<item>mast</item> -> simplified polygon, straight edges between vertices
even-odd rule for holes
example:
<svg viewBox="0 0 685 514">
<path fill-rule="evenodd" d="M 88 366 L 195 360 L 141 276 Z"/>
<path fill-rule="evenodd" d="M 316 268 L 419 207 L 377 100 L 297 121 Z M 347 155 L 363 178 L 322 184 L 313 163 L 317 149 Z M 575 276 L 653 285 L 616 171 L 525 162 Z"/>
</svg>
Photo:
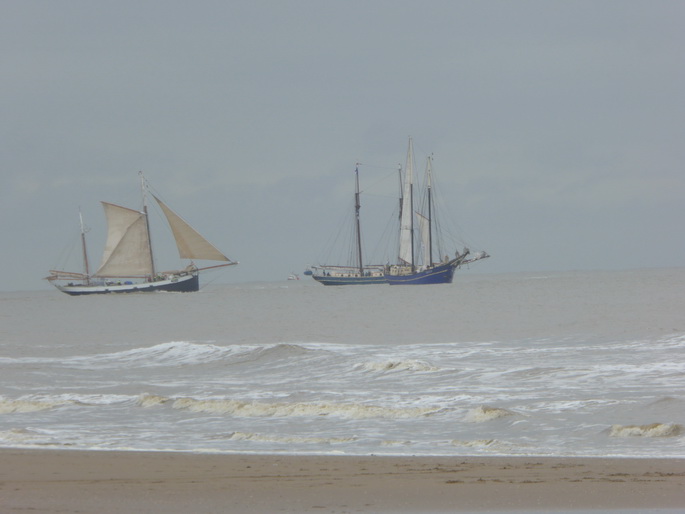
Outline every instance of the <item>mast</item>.
<svg viewBox="0 0 685 514">
<path fill-rule="evenodd" d="M 412 140 L 410 136 L 403 188 L 402 207 L 400 227 L 400 237 L 399 260 L 412 267 L 412 271 L 415 265 L 414 244 L 414 224 L 413 217 L 414 213 L 413 206 L 413 149 Z"/>
<path fill-rule="evenodd" d="M 411 172 L 409 175 L 409 229 L 411 244 L 411 268 L 413 272 L 414 270 L 414 218 L 414 145 L 411 138 L 409 138 L 409 159 L 410 163 L 408 167 Z"/>
<path fill-rule="evenodd" d="M 412 271 L 414 271 L 415 265 L 415 253 L 414 230 L 414 219 L 413 212 L 414 214 L 413 199 L 413 165 L 412 167 L 411 181 L 409 185 L 409 199 L 410 223 L 410 230 L 411 252 L 411 265 Z"/>
<path fill-rule="evenodd" d="M 358 258 L 359 270 L 360 276 L 363 276 L 363 272 L 362 249 L 361 245 L 360 224 L 360 199 L 359 176 L 358 167 L 359 163 L 358 162 L 355 171 L 355 213 L 356 221 L 355 225 L 356 231 L 356 235 Z"/>
<path fill-rule="evenodd" d="M 83 253 L 84 269 L 86 277 L 86 284 L 90 284 L 90 278 L 89 263 L 88 259 L 86 242 L 85 233 L 85 228 L 82 215 L 80 208 L 79 209 L 79 215 L 81 232 L 82 252 Z"/>
<path fill-rule="evenodd" d="M 154 263 L 154 259 L 152 246 L 150 229 L 148 212 L 147 203 L 147 189 L 144 177 L 142 171 L 139 171 L 139 174 L 141 182 L 141 191 L 143 202 L 143 212 L 145 216 L 146 225 L 147 233 L 147 242 L 149 250 L 150 258 L 150 265 L 151 275 L 150 279 L 153 280 L 156 275 Z"/>
<path fill-rule="evenodd" d="M 428 247 L 429 262 L 424 264 L 424 266 L 431 266 L 433 262 L 432 251 L 432 159 L 430 155 L 427 159 L 427 167 L 426 171 L 427 189 L 428 217 Z"/>
</svg>

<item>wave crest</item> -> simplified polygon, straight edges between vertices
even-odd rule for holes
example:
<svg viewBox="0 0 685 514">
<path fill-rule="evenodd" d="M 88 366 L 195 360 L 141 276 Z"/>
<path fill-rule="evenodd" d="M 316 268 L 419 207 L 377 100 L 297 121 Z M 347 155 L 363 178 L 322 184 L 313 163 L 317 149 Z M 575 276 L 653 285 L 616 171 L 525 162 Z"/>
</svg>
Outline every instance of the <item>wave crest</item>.
<svg viewBox="0 0 685 514">
<path fill-rule="evenodd" d="M 515 413 L 506 409 L 491 407 L 484 405 L 470 410 L 465 417 L 465 421 L 476 423 L 485 422 L 500 418 L 514 415 Z"/>
<path fill-rule="evenodd" d="M 168 402 L 170 398 L 158 395 L 151 394 L 147 393 L 143 393 L 138 397 L 137 404 L 142 407 L 146 408 L 150 407 L 154 407 Z"/>
<path fill-rule="evenodd" d="M 679 435 L 682 431 L 683 427 L 681 425 L 673 423 L 668 424 L 658 423 L 651 423 L 653 424 L 639 425 L 613 425 L 610 430 L 609 435 L 612 437 L 647 437 L 651 438 L 662 437 L 671 437 Z"/>
<path fill-rule="evenodd" d="M 327 444 L 338 444 L 356 441 L 356 437 L 336 437 L 332 438 L 318 437 L 290 436 L 283 436 L 264 434 L 241 432 L 234 432 L 229 438 L 230 440 L 243 441 L 270 442 L 284 443 Z"/>
<path fill-rule="evenodd" d="M 514 449 L 516 445 L 509 442 L 496 439 L 477 439 L 475 440 L 452 440 L 450 445 L 459 447 L 490 452 L 501 452 L 510 453 Z"/>
<path fill-rule="evenodd" d="M 399 371 L 428 372 L 436 371 L 439 369 L 424 361 L 411 359 L 406 360 L 377 362 L 369 362 L 357 365 L 365 371 L 376 372 Z"/>
<path fill-rule="evenodd" d="M 0 398 L 0 414 L 37 412 L 51 409 L 73 403 L 72 401 L 58 400 L 51 401 L 45 400 L 35 400 L 27 399 L 11 400 Z"/>
<path fill-rule="evenodd" d="M 416 418 L 436 412 L 435 408 L 394 408 L 352 403 L 348 404 L 324 403 L 278 403 L 244 402 L 235 400 L 217 399 L 200 400 L 191 398 L 179 398 L 173 402 L 173 408 L 188 410 L 194 412 L 204 412 L 218 414 L 226 414 L 241 417 L 303 417 L 336 416 L 353 419 L 382 418 L 394 419 L 405 418 Z"/>
<path fill-rule="evenodd" d="M 30 442 L 35 438 L 35 433 L 27 429 L 19 428 L 15 428 L 8 430 L 4 431 L 0 431 L 0 441 L 16 443 L 23 443 Z"/>
</svg>

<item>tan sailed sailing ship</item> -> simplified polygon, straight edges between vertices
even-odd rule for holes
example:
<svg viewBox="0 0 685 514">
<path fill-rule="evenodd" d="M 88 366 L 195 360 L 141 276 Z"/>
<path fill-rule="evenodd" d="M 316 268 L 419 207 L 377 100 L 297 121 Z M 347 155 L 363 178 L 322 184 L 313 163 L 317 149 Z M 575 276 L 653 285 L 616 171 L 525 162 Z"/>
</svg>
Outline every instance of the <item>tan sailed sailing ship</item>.
<svg viewBox="0 0 685 514">
<path fill-rule="evenodd" d="M 172 230 L 180 258 L 191 260 L 183 269 L 169 271 L 160 271 L 156 269 L 151 240 L 147 203 L 149 187 L 141 171 L 140 176 L 144 210 L 140 211 L 102 201 L 107 221 L 108 233 L 101 264 L 95 273 L 91 274 L 87 250 L 84 224 L 81 216 L 81 242 L 84 268 L 82 272 L 51 270 L 47 279 L 59 290 L 70 295 L 78 295 L 161 291 L 174 292 L 193 292 L 199 290 L 199 271 L 239 264 L 227 257 L 157 197 L 152 195 L 161 208 Z M 214 266 L 198 267 L 194 260 L 202 260 L 223 262 Z"/>
</svg>

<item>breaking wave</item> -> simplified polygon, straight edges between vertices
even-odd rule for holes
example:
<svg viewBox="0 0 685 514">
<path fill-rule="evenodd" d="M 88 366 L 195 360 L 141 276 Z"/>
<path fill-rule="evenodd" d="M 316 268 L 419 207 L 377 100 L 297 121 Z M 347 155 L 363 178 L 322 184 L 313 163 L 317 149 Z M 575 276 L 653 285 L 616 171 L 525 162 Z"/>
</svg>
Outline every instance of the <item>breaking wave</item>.
<svg viewBox="0 0 685 514">
<path fill-rule="evenodd" d="M 0 431 L 0 444 L 22 445 L 20 446 L 37 444 L 44 445 L 49 444 L 49 438 L 46 436 L 38 433 L 34 431 L 22 428 L 17 428 L 5 431 Z"/>
<path fill-rule="evenodd" d="M 409 446 L 413 443 L 409 440 L 383 440 L 385 441 L 381 441 L 381 446 L 388 447 L 402 447 Z"/>
<path fill-rule="evenodd" d="M 169 402 L 170 398 L 162 396 L 145 393 L 139 396 L 137 400 L 137 405 L 145 408 L 149 407 L 153 407 Z"/>
<path fill-rule="evenodd" d="M 485 422 L 504 417 L 515 415 L 515 413 L 506 409 L 491 407 L 483 405 L 470 410 L 465 417 L 465 421 L 476 423 Z"/>
<path fill-rule="evenodd" d="M 335 416 L 352 419 L 385 418 L 393 419 L 402 418 L 415 418 L 428 415 L 437 412 L 437 408 L 401 408 L 381 407 L 372 405 L 349 403 L 281 403 L 246 402 L 236 400 L 214 399 L 201 400 L 190 398 L 179 398 L 174 401 L 173 406 L 176 409 L 188 410 L 192 412 L 203 412 L 217 414 L 225 414 L 240 417 L 304 417 Z"/>
<path fill-rule="evenodd" d="M 10 400 L 8 399 L 0 398 L 0 414 L 21 413 L 26 413 L 50 410 L 61 406 L 74 403 L 73 401 L 67 400 L 49 400 L 27 399 Z"/>
<path fill-rule="evenodd" d="M 239 432 L 234 432 L 229 438 L 230 440 L 239 441 L 271 442 L 291 444 L 341 444 L 355 441 L 357 437 L 335 437 L 331 438 L 321 437 L 289 436 L 282 436 L 266 434 Z"/>
<path fill-rule="evenodd" d="M 398 371 L 429 372 L 437 371 L 440 369 L 424 361 L 418 360 L 411 359 L 407 360 L 403 360 L 378 362 L 370 362 L 359 364 L 358 367 L 365 371 L 376 372 Z"/>
<path fill-rule="evenodd" d="M 75 364 L 79 363 L 105 367 L 113 366 L 119 368 L 122 364 L 135 365 L 142 367 L 176 366 L 181 365 L 200 364 L 214 361 L 232 352 L 233 350 L 207 343 L 198 343 L 179 341 L 173 341 L 144 348 L 139 348 L 107 354 L 85 357 L 76 357 L 70 360 Z"/>
<path fill-rule="evenodd" d="M 467 448 L 477 450 L 482 450 L 490 452 L 500 452 L 509 453 L 518 445 L 496 439 L 477 439 L 473 440 L 452 440 L 451 445 L 456 447 Z"/>
<path fill-rule="evenodd" d="M 610 430 L 609 435 L 612 437 L 646 437 L 650 438 L 667 437 L 672 437 L 681 434 L 683 428 L 681 425 L 673 423 L 668 424 L 658 423 L 643 425 L 613 425 Z"/>
<path fill-rule="evenodd" d="M 277 344 L 250 349 L 250 353 L 261 358 L 273 358 L 277 359 L 295 356 L 302 356 L 313 351 L 300 345 L 289 343 L 279 343 Z"/>
<path fill-rule="evenodd" d="M 27 364 L 54 364 L 60 367 L 83 369 L 101 369 L 118 368 L 122 366 L 155 367 L 205 363 L 219 359 L 226 355 L 235 352 L 233 348 L 222 347 L 207 343 L 199 343 L 178 341 L 157 344 L 150 347 L 135 348 L 118 352 L 55 358 L 29 357 L 18 359 L 1 359 L 0 363 L 4 363 L 16 365 Z"/>
</svg>

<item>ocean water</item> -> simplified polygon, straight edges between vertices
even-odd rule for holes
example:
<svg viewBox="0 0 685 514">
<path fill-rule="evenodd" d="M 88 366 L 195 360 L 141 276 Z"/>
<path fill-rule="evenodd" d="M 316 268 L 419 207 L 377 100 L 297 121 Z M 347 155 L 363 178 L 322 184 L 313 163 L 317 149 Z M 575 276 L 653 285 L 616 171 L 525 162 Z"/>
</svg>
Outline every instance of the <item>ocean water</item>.
<svg viewBox="0 0 685 514">
<path fill-rule="evenodd" d="M 31 448 L 370 455 L 499 455 L 685 457 L 685 268 L 620 271 L 478 275 L 458 270 L 453 284 L 417 287 L 364 286 L 324 287 L 310 280 L 208 286 L 193 295 L 171 293 L 73 297 L 54 291 L 0 293 L 0 447 Z"/>
</svg>

